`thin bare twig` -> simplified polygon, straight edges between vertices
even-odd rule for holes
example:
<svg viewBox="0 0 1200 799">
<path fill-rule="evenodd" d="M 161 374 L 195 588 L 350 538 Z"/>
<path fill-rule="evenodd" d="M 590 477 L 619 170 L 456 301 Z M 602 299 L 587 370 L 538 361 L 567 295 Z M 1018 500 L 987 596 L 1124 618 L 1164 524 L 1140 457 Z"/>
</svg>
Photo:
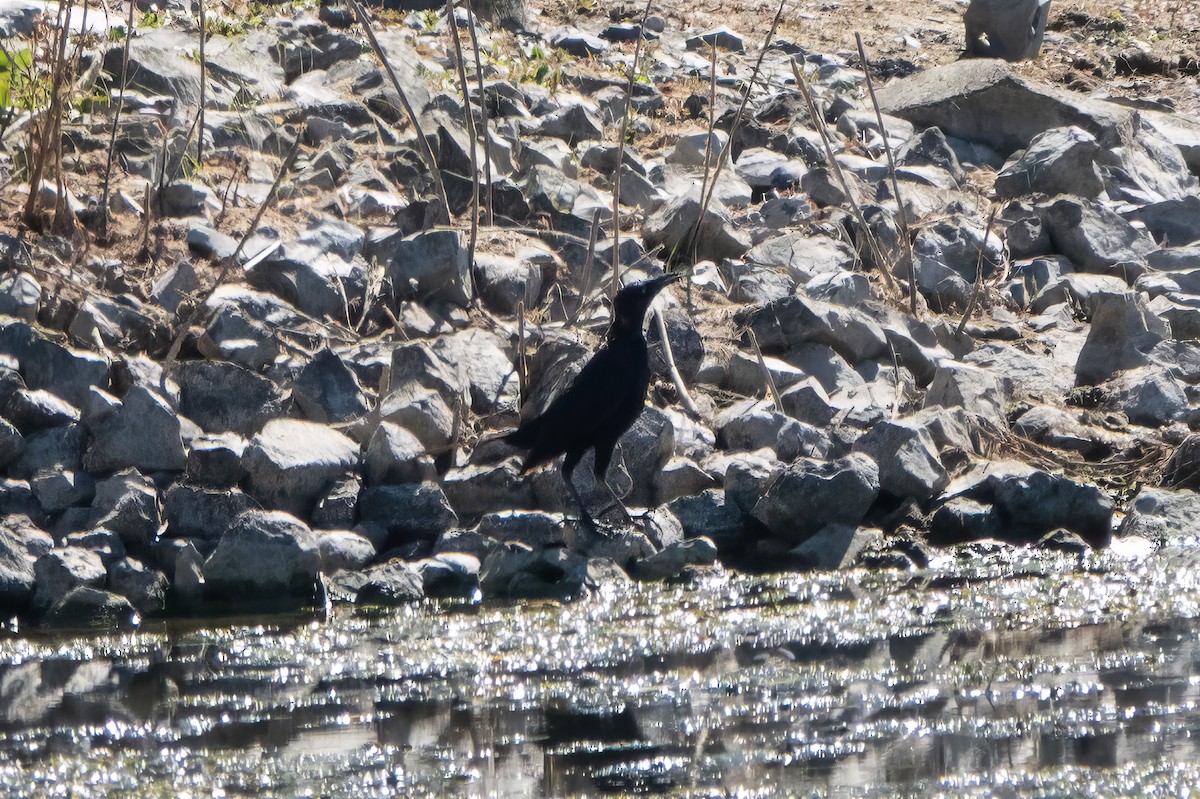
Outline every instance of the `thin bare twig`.
<svg viewBox="0 0 1200 799">
<path fill-rule="evenodd" d="M 491 156 L 489 122 L 489 113 L 487 105 L 479 45 L 475 27 L 475 19 L 470 0 L 462 0 L 468 16 L 468 27 L 475 65 L 479 96 L 479 104 L 482 126 L 482 143 L 484 155 L 486 194 L 486 225 L 491 228 L 495 226 L 494 209 L 492 161 Z"/>
<path fill-rule="evenodd" d="M 199 59 L 200 75 L 198 121 L 198 130 L 196 150 L 196 161 L 198 167 L 203 163 L 207 69 L 205 50 L 205 43 L 207 35 L 205 0 L 197 0 L 199 23 L 200 28 L 199 37 Z"/>
<path fill-rule="evenodd" d="M 616 162 L 612 182 L 613 197 L 612 202 L 612 253 L 611 260 L 612 278 L 610 288 L 610 301 L 614 303 L 619 286 L 620 256 L 620 199 L 621 176 L 624 158 L 624 150 L 633 103 L 633 90 L 636 79 L 639 61 L 644 39 L 645 24 L 650 12 L 652 0 L 647 0 L 639 27 L 632 63 L 629 70 L 625 96 L 625 103 L 618 137 Z"/>
<path fill-rule="evenodd" d="M 677 368 L 669 340 L 667 327 L 664 316 L 660 308 L 655 307 L 654 314 L 661 344 L 669 375 L 675 387 L 679 400 L 690 415 L 698 417 L 700 413 L 690 395 L 680 373 Z"/>
<path fill-rule="evenodd" d="M 887 288 L 894 292 L 898 288 L 887 264 L 877 240 L 866 223 L 865 217 L 838 162 L 835 158 L 823 118 L 817 107 L 803 72 L 793 59 L 791 66 L 796 81 L 808 108 L 813 124 L 822 140 L 828 165 L 839 181 L 846 196 L 846 200 L 861 236 L 863 236 Z"/>
<path fill-rule="evenodd" d="M 454 0 L 446 0 L 446 11 L 455 53 L 455 62 L 464 104 L 464 115 L 470 146 L 469 152 L 471 173 L 472 193 L 470 212 L 470 229 L 468 243 L 468 264 L 474 269 L 475 253 L 478 234 L 479 206 L 480 202 L 478 156 L 477 149 L 478 143 L 464 61 L 464 54 L 454 9 Z"/>
<path fill-rule="evenodd" d="M 347 0 L 348 4 L 352 8 L 364 31 L 371 46 L 398 95 L 400 102 L 416 133 L 418 149 L 430 172 L 436 193 L 440 202 L 443 215 L 443 222 L 449 223 L 451 219 L 449 204 L 442 178 L 434 155 L 422 128 L 416 111 L 411 104 L 374 31 L 366 11 L 357 0 Z"/>
<path fill-rule="evenodd" d="M 591 287 L 591 277 L 594 261 L 595 250 L 601 226 L 601 211 L 598 207 L 594 212 L 581 284 L 579 304 L 567 319 L 567 326 L 574 326 L 587 300 Z"/>
<path fill-rule="evenodd" d="M 771 396 L 777 412 L 781 413 L 785 413 L 783 404 L 780 393 L 778 389 L 773 376 L 767 366 L 756 336 L 752 329 L 747 329 L 747 334 L 761 370 L 763 374 L 769 392 Z"/>
<path fill-rule="evenodd" d="M 983 262 L 985 257 L 987 240 L 998 210 L 994 205 L 988 218 L 980 245 L 976 268 L 976 278 L 974 288 L 965 310 L 955 331 L 955 338 L 961 337 L 965 328 L 966 323 L 973 311 L 981 295 L 983 286 Z"/>
<path fill-rule="evenodd" d="M 116 141 L 128 80 L 128 64 L 131 38 L 133 29 L 136 4 L 134 0 L 130 0 L 124 40 L 118 100 L 114 112 L 106 161 L 98 229 L 100 237 L 107 238 L 108 230 L 111 179 L 114 161 Z"/>
<path fill-rule="evenodd" d="M 909 300 L 910 312 L 915 318 L 918 313 L 914 255 L 905 212 L 900 192 L 893 153 L 888 138 L 882 114 L 873 85 L 868 62 L 866 57 L 861 35 L 856 31 L 855 37 L 861 64 L 865 75 L 868 91 L 876 116 L 879 129 L 888 163 L 893 192 L 897 207 L 897 222 L 907 264 L 909 288 Z"/>
<path fill-rule="evenodd" d="M 260 206 L 253 220 L 244 233 L 232 255 L 224 259 L 224 264 L 213 285 L 206 293 L 204 299 L 198 302 L 179 329 L 163 362 L 163 373 L 167 373 L 177 356 L 188 331 L 201 315 L 208 300 L 224 282 L 233 270 L 240 267 L 240 258 L 247 242 L 257 229 L 265 212 L 272 206 L 285 177 L 289 174 L 299 151 L 303 134 L 302 130 L 297 132 L 295 141 L 284 159 L 276 178 L 264 201 Z"/>
</svg>

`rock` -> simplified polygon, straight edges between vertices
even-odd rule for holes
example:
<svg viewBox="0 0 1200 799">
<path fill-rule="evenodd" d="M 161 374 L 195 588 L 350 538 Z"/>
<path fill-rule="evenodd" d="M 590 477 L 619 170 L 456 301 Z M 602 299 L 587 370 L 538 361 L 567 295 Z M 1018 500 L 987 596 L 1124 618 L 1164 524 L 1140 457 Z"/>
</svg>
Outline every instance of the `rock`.
<svg viewBox="0 0 1200 799">
<path fill-rule="evenodd" d="M 723 131 L 715 130 L 711 135 L 707 133 L 698 133 L 683 135 L 678 138 L 674 147 L 666 154 L 665 159 L 666 163 L 698 167 L 705 167 L 706 153 L 711 167 L 715 165 L 718 157 L 728 141 L 728 134 Z"/>
<path fill-rule="evenodd" d="M 730 213 L 719 200 L 714 198 L 704 213 L 703 223 L 697 227 L 700 217 L 700 201 L 693 195 L 682 195 L 670 200 L 645 220 L 642 231 L 644 244 L 649 249 L 663 247 L 668 258 L 677 252 L 690 258 L 691 254 L 681 252 L 681 248 L 687 246 L 695 229 L 695 251 L 711 259 L 738 258 L 750 248 L 750 240 L 732 226 Z"/>
<path fill-rule="evenodd" d="M 1075 369 L 1077 382 L 1081 385 L 1088 385 L 1102 382 L 1121 370 L 1130 369 L 1150 364 L 1148 354 L 1153 347 L 1171 335 L 1168 327 L 1161 319 L 1147 309 L 1144 299 L 1133 293 L 1124 292 L 1098 295 L 1093 304 L 1091 325 L 1085 344 L 1079 354 Z"/>
<path fill-rule="evenodd" d="M 358 514 L 358 500 L 362 490 L 362 482 L 356 473 L 347 473 L 334 480 L 319 498 L 310 518 L 310 524 L 314 529 L 333 530 L 350 528 L 356 521 Z"/>
<path fill-rule="evenodd" d="M 1084 423 L 1074 415 L 1062 409 L 1044 405 L 1036 405 L 1019 416 L 1012 427 L 1014 433 L 1038 443 L 1064 450 L 1077 452 L 1089 460 L 1105 458 L 1119 448 L 1121 439 L 1108 431 Z"/>
<path fill-rule="evenodd" d="M 1193 491 L 1184 489 L 1174 490 L 1143 486 L 1132 500 L 1117 532 L 1118 537 L 1140 536 L 1165 545 L 1182 537 L 1190 537 L 1200 524 L 1200 496 Z"/>
<path fill-rule="evenodd" d="M 181 52 L 190 52 L 198 48 L 198 36 L 163 27 L 144 30 L 135 45 L 131 42 L 128 55 L 127 86 L 151 96 L 160 95 L 172 98 L 182 107 L 196 107 L 200 98 L 200 68 L 198 62 L 179 57 Z M 104 68 L 109 74 L 122 75 L 123 47 L 113 46 L 104 55 Z"/>
<path fill-rule="evenodd" d="M 470 266 L 467 259 L 466 242 L 457 230 L 430 230 L 413 234 L 396 243 L 393 256 L 385 268 L 385 278 L 390 282 L 395 300 L 416 299 L 424 302 L 433 299 L 440 299 L 462 307 L 468 304 L 473 294 Z"/>
<path fill-rule="evenodd" d="M 433 461 L 419 440 L 404 428 L 391 422 L 383 421 L 376 427 L 367 444 L 364 462 L 367 480 L 371 483 L 416 483 L 436 480 L 437 476 Z"/>
<path fill-rule="evenodd" d="M 172 378 L 180 385 L 180 412 L 210 433 L 232 432 L 242 436 L 253 436 L 268 420 L 284 415 L 285 399 L 283 393 L 272 381 L 236 364 L 220 361 L 179 361 L 172 373 Z"/>
<path fill-rule="evenodd" d="M 244 269 L 246 280 L 254 288 L 274 294 L 302 312 L 316 318 L 345 320 L 348 310 L 348 304 L 361 299 L 364 288 L 363 263 L 345 260 L 334 253 L 321 250 L 312 245 L 285 242 L 283 246 L 266 258 Z"/>
<path fill-rule="evenodd" d="M 25 451 L 26 444 L 24 438 L 18 430 L 6 420 L 0 417 L 0 469 L 4 469 L 11 463 L 21 458 Z"/>
<path fill-rule="evenodd" d="M 504 315 L 515 314 L 519 305 L 529 308 L 535 307 L 543 289 L 542 264 L 534 260 L 491 253 L 478 253 L 474 266 L 474 280 L 480 298 L 492 312 Z"/>
<path fill-rule="evenodd" d="M 16 514 L 27 516 L 41 523 L 42 518 L 39 504 L 33 494 L 27 481 L 4 478 L 0 478 L 0 516 L 12 515 Z"/>
<path fill-rule="evenodd" d="M 32 601 L 35 612 L 44 613 L 75 588 L 81 586 L 98 588 L 104 585 L 107 574 L 100 557 L 96 553 L 77 547 L 54 548 L 37 559 L 34 564 L 36 587 Z"/>
<path fill-rule="evenodd" d="M 8 473 L 16 479 L 31 478 L 40 471 L 47 469 L 60 468 L 73 471 L 84 471 L 83 456 L 87 436 L 83 426 L 78 424 L 70 424 L 42 431 L 23 438 L 24 447 L 17 460 L 8 466 Z"/>
<path fill-rule="evenodd" d="M 1125 413 L 1130 423 L 1159 428 L 1185 419 L 1191 407 L 1183 387 L 1168 371 L 1156 367 L 1145 367 L 1123 373 L 1104 386 L 1109 396 L 1105 404 Z"/>
<path fill-rule="evenodd" d="M 352 421 L 370 412 L 366 396 L 355 374 L 335 352 L 327 348 L 317 353 L 302 369 L 292 385 L 292 397 L 306 419 L 320 423 L 335 423 Z"/>
<path fill-rule="evenodd" d="M 908 139 L 894 152 L 897 166 L 915 167 L 924 166 L 932 166 L 945 171 L 960 185 L 965 179 L 965 173 L 954 150 L 950 145 L 944 133 L 938 127 L 929 127 Z"/>
<path fill-rule="evenodd" d="M 742 37 L 727 27 L 721 27 L 688 37 L 685 41 L 685 45 L 688 50 L 699 50 L 705 47 L 717 48 L 737 52 L 744 52 L 744 46 Z"/>
<path fill-rule="evenodd" d="M 795 296 L 791 296 L 739 313 L 737 321 L 753 328 L 763 351 L 784 350 L 807 344 L 826 344 L 852 364 L 882 356 L 891 351 L 886 334 L 879 325 L 859 309 L 843 307 Z"/>
<path fill-rule="evenodd" d="M 882 112 L 902 117 L 921 127 L 938 127 L 948 136 L 988 144 L 1006 156 L 1015 150 L 1028 146 L 1035 136 L 1049 129 L 1075 126 L 1091 134 L 1104 147 L 1115 147 L 1133 131 L 1129 110 L 1080 96 L 1076 93 L 1034 84 L 1017 77 L 1009 66 L 1000 61 L 978 59 L 960 61 L 921 71 L 909 77 L 893 80 L 878 90 L 878 100 Z"/>
<path fill-rule="evenodd" d="M 643 581 L 667 580 L 678 576 L 691 566 L 712 566 L 717 560 L 717 547 L 709 538 L 699 537 L 684 541 L 673 543 L 652 555 L 635 562 L 632 571 L 632 576 Z"/>
<path fill-rule="evenodd" d="M 157 492 L 153 481 L 132 469 L 127 469 L 97 482 L 88 522 L 89 526 L 107 529 L 118 535 L 126 547 L 135 552 L 142 552 L 157 534 L 161 523 Z"/>
<path fill-rule="evenodd" d="M 547 216 L 552 228 L 587 240 L 594 218 L 599 215 L 601 223 L 611 220 L 611 198 L 606 197 L 590 185 L 567 177 L 560 169 L 535 164 L 526 174 L 522 190 L 532 213 Z"/>
<path fill-rule="evenodd" d="M 805 235 L 794 233 L 789 233 L 770 238 L 746 253 L 745 260 L 749 263 L 769 268 L 783 269 L 794 282 L 803 284 L 820 275 L 839 273 L 852 270 L 857 260 L 854 250 L 844 242 L 822 235 Z"/>
<path fill-rule="evenodd" d="M 435 483 L 410 483 L 398 485 L 387 485 L 367 488 L 360 497 L 361 521 L 380 525 L 388 530 L 387 549 L 416 541 L 433 541 L 458 524 L 458 517 L 450 506 L 443 489 Z"/>
<path fill-rule="evenodd" d="M 1190 195 L 1180 199 L 1170 199 L 1145 205 L 1128 213 L 1125 218 L 1141 222 L 1156 241 L 1170 247 L 1180 247 L 1200 240 L 1200 197 Z"/>
<path fill-rule="evenodd" d="M 178 483 L 169 487 L 162 497 L 162 516 L 167 525 L 165 534 L 172 537 L 211 541 L 218 540 L 231 523 L 245 511 L 257 507 L 257 503 L 237 488 L 217 489 Z"/>
<path fill-rule="evenodd" d="M 305 523 L 284 512 L 251 510 L 242 514 L 225 530 L 216 548 L 204 563 L 203 569 L 205 594 L 210 598 L 229 601 L 239 599 L 275 600 L 311 598 L 315 581 L 320 569 L 320 554 L 316 537 Z"/>
<path fill-rule="evenodd" d="M 92 587 L 76 586 L 49 608 L 42 620 L 45 625 L 58 628 L 121 627 L 133 625 L 137 616 L 136 608 L 124 597 L 111 592 Z"/>
<path fill-rule="evenodd" d="M 17 516 L 8 516 L 0 520 L 0 611 L 6 613 L 23 611 L 33 597 L 36 586 L 34 564 L 39 557 L 49 550 L 53 543 L 51 539 L 39 546 L 25 535 Z"/>
<path fill-rule="evenodd" d="M 241 461 L 248 443 L 241 437 L 234 434 L 202 435 L 192 440 L 185 472 L 187 479 L 199 485 L 215 488 L 229 488 L 235 486 L 244 478 L 246 473 Z"/>
<path fill-rule="evenodd" d="M 572 103 L 547 114 L 531 126 L 531 132 L 538 135 L 561 139 L 571 146 L 575 146 L 581 142 L 602 139 L 604 127 L 594 113 L 582 104 Z"/>
<path fill-rule="evenodd" d="M 1097 160 L 1104 152 L 1093 135 L 1077 127 L 1050 129 L 1036 136 L 1025 150 L 1012 157 L 996 177 L 993 191 L 1002 199 L 1037 193 L 1049 195 L 1070 194 L 1093 200 L 1104 191 L 1104 183 Z"/>
<path fill-rule="evenodd" d="M 365 581 L 359 589 L 355 600 L 356 604 L 368 604 L 392 606 L 418 601 L 424 598 L 424 581 L 420 573 L 409 564 L 401 560 L 395 559 L 376 566 L 364 573 Z"/>
<path fill-rule="evenodd" d="M 503 411 L 515 412 L 519 397 L 518 378 L 508 343 L 489 331 L 477 329 L 468 329 L 451 335 L 441 336 L 432 343 L 433 353 L 458 373 L 456 384 L 464 387 L 474 413 L 491 416 Z M 403 374 L 399 354 L 404 348 L 398 348 L 393 355 L 393 385 L 397 376 Z M 456 390 L 453 399 L 461 395 L 461 390 Z M 443 397 L 449 400 L 453 397 L 444 392 Z"/>
<path fill-rule="evenodd" d="M 837 461 L 823 462 L 804 459 L 790 466 L 777 477 L 754 507 L 752 515 L 774 535 L 797 544 L 806 540 L 827 524 L 842 523 L 857 525 L 877 498 L 880 488 L 878 466 L 870 457 L 856 453 Z"/>
<path fill-rule="evenodd" d="M 358 570 L 363 568 L 376 556 L 376 549 L 368 539 L 357 533 L 346 530 L 329 530 L 318 533 L 318 543 L 322 565 L 321 570 L 326 574 L 332 574 L 344 570 Z"/>
<path fill-rule="evenodd" d="M 1037 58 L 1043 39 L 1049 15 L 1050 0 L 971 0 L 963 17 L 966 33 L 966 55 L 987 58 L 1001 58 L 1011 61 Z"/>
<path fill-rule="evenodd" d="M 532 481 L 521 479 L 513 461 L 492 466 L 468 466 L 461 469 L 451 469 L 442 476 L 441 483 L 452 507 L 461 520 L 475 519 L 500 507 L 536 507 Z"/>
<path fill-rule="evenodd" d="M 104 358 L 92 353 L 63 346 L 39 337 L 26 325 L 20 323 L 0 326 L 0 353 L 8 353 L 17 359 L 26 386 L 33 390 L 46 390 L 78 408 L 86 407 L 92 388 L 107 389 L 109 385 L 109 364 Z"/>
<path fill-rule="evenodd" d="M 880 490 L 899 498 L 911 498 L 921 502 L 934 498 L 949 484 L 950 479 L 939 458 L 939 454 L 931 436 L 924 428 L 909 418 L 877 423 L 854 443 L 854 451 L 866 454 L 878 464 Z"/>
<path fill-rule="evenodd" d="M 1005 409 L 1007 399 L 999 383 L 991 372 L 970 364 L 948 361 L 942 363 L 937 369 L 925 397 L 923 407 L 927 409 L 933 407 L 961 408 L 968 413 L 983 417 L 997 424 L 1002 428 L 1007 426 Z"/>
<path fill-rule="evenodd" d="M 931 518 L 929 532 L 929 543 L 938 546 L 948 546 L 971 541 L 999 538 L 1002 534 L 1002 523 L 999 516 L 989 504 L 963 496 L 957 496 L 949 499 L 936 510 Z"/>
<path fill-rule="evenodd" d="M 166 576 L 156 569 L 151 568 L 132 558 L 122 558 L 109 566 L 108 584 L 111 591 L 126 598 L 142 617 L 157 613 L 165 607 L 168 584 Z"/>
<path fill-rule="evenodd" d="M 0 404 L 0 409 L 21 434 L 28 435 L 44 429 L 62 426 L 79 420 L 79 412 L 69 404 L 47 391 L 19 388 Z"/>
<path fill-rule="evenodd" d="M 586 576 L 586 560 L 563 549 L 549 549 L 537 552 L 515 543 L 496 548 L 483 563 L 480 574 L 480 587 L 486 597 L 533 598 L 570 598 L 580 595 Z"/>
<path fill-rule="evenodd" d="M 425 596 L 437 598 L 458 598 L 477 601 L 481 598 L 479 588 L 480 559 L 472 555 L 460 553 L 447 553 L 424 559 L 417 565 L 422 578 Z"/>
<path fill-rule="evenodd" d="M 656 478 L 654 502 L 655 506 L 660 506 L 680 496 L 692 496 L 709 489 L 716 488 L 717 484 L 713 477 L 694 461 L 688 458 L 672 457 L 662 468 Z"/>
<path fill-rule="evenodd" d="M 563 518 L 559 515 L 535 511 L 501 511 L 484 515 L 474 529 L 480 534 L 501 543 L 516 542 L 535 549 L 564 545 L 567 533 Z"/>
<path fill-rule="evenodd" d="M 20 272 L 11 272 L 0 278 L 0 316 L 10 316 L 31 324 L 35 322 L 41 301 L 41 286 L 33 276 Z"/>
<path fill-rule="evenodd" d="M 1107 273 L 1124 265 L 1144 263 L 1145 255 L 1156 248 L 1152 240 L 1134 228 L 1122 217 L 1099 203 L 1060 198 L 1051 204 L 1040 213 L 1058 252 L 1068 257 L 1082 271 Z"/>
<path fill-rule="evenodd" d="M 791 461 L 801 457 L 819 457 L 827 453 L 830 443 L 815 427 L 775 411 L 771 403 L 764 401 L 740 401 L 721 412 L 715 422 L 719 441 L 725 449 L 751 451 L 768 448 L 782 461 Z"/>
<path fill-rule="evenodd" d="M 121 401 L 100 389 L 93 389 L 83 414 L 83 422 L 92 435 L 92 442 L 84 457 L 90 472 L 110 471 L 130 467 L 144 471 L 180 471 L 186 466 L 186 452 L 183 444 L 179 417 L 162 397 L 141 386 L 132 386 Z"/>
<path fill-rule="evenodd" d="M 243 461 L 247 472 L 250 494 L 266 507 L 306 515 L 311 512 L 316 501 L 334 478 L 357 467 L 359 459 L 359 448 L 351 439 L 333 429 L 311 422 L 289 419 L 276 419 L 267 423 L 247 448 Z"/>
<path fill-rule="evenodd" d="M 848 568 L 857 565 L 860 555 L 872 547 L 878 545 L 882 537 L 879 530 L 863 528 L 848 524 L 829 524 L 791 551 L 791 555 L 811 563 L 813 568 L 819 570 L 834 570 Z"/>
<path fill-rule="evenodd" d="M 90 504 L 95 494 L 95 480 L 86 473 L 79 473 L 59 468 L 39 471 L 30 481 L 30 487 L 40 506 L 46 513 L 58 513 L 70 507 Z"/>
</svg>

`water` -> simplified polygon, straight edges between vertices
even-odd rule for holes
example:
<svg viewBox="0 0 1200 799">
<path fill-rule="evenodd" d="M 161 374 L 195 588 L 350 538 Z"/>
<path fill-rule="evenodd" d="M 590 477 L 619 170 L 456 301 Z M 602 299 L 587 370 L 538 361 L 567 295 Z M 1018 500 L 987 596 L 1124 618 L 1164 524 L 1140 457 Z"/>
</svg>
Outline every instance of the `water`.
<svg viewBox="0 0 1200 799">
<path fill-rule="evenodd" d="M 926 571 L 749 576 L 711 574 L 680 585 L 613 586 L 574 604 L 431 605 L 370 613 L 344 606 L 326 620 L 297 617 L 150 623 L 135 632 L 62 637 L 10 630 L 0 638 L 0 796 L 325 797 L 670 795 L 683 796 L 1185 796 L 1200 779 L 1200 557 L 1185 551 L 1119 550 L 1083 558 L 1010 550 L 963 558 L 943 557 Z"/>
</svg>

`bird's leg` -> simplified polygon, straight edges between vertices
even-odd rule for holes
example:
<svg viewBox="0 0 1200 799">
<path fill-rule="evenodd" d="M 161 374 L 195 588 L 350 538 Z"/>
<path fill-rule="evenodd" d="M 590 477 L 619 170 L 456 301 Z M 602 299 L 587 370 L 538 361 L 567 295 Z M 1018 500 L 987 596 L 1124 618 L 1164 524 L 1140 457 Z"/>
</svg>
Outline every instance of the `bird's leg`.
<svg viewBox="0 0 1200 799">
<path fill-rule="evenodd" d="M 570 470 L 564 469 L 562 474 L 564 481 L 578 506 L 581 516 L 580 520 L 589 531 L 597 535 L 599 534 L 596 522 L 592 517 L 587 508 L 582 497 L 572 479 Z"/>
<path fill-rule="evenodd" d="M 609 511 L 615 508 L 619 509 L 626 525 L 631 527 L 635 525 L 631 515 L 620 498 L 609 484 L 606 479 L 599 479 L 598 482 L 605 487 L 611 498 L 611 502 L 602 509 L 598 515 L 602 517 Z"/>
</svg>

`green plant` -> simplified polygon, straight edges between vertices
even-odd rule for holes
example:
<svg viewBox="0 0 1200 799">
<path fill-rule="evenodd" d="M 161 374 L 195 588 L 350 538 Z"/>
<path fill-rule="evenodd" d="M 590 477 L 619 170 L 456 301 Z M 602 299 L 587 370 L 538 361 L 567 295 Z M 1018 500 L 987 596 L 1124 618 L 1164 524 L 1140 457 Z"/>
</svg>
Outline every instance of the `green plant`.
<svg viewBox="0 0 1200 799">
<path fill-rule="evenodd" d="M 425 31 L 431 33 L 436 30 L 440 20 L 438 12 L 433 9 L 428 9 L 417 13 L 418 19 Z"/>
</svg>

